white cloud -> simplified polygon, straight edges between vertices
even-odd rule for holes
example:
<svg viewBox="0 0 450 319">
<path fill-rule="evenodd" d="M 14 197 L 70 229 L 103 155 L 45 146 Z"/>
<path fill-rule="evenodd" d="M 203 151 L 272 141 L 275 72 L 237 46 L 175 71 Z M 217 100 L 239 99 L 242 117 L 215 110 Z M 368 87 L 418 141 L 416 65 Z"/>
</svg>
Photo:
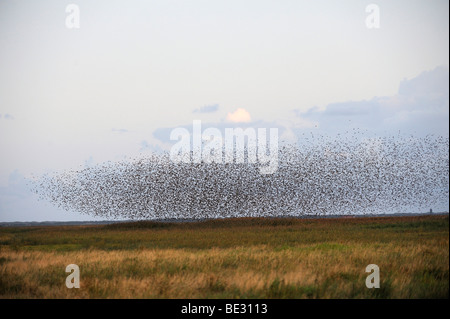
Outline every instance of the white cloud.
<svg viewBox="0 0 450 319">
<path fill-rule="evenodd" d="M 227 121 L 237 123 L 247 123 L 251 121 L 251 117 L 249 112 L 246 110 L 242 108 L 238 108 L 238 109 L 231 113 L 228 113 L 226 119 Z"/>
<path fill-rule="evenodd" d="M 126 129 L 122 129 L 124 128 L 118 129 L 114 128 L 113 127 L 112 132 L 119 133 L 125 133 L 130 132 Z"/>
</svg>

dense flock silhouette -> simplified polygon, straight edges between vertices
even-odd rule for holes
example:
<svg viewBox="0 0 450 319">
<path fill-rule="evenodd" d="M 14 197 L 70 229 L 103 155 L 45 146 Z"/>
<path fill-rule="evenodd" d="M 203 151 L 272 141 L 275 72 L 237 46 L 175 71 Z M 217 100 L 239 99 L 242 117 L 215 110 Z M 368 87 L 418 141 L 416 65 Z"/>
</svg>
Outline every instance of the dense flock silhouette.
<svg viewBox="0 0 450 319">
<path fill-rule="evenodd" d="M 278 156 L 278 170 L 273 174 L 260 174 L 259 163 L 230 164 L 214 163 L 172 163 L 167 152 L 119 162 L 110 162 L 78 170 L 44 175 L 35 181 L 34 188 L 41 198 L 49 201 L 64 209 L 110 219 L 162 219 L 177 218 L 188 219 L 234 217 L 298 216 L 306 214 L 319 215 L 404 212 L 412 207 L 434 207 L 438 204 L 448 202 L 449 167 L 448 153 L 449 147 L 449 137 L 432 136 L 420 137 L 406 136 L 366 138 L 348 138 L 339 135 L 333 138 L 327 137 L 302 136 L 298 145 L 280 145 Z"/>
</svg>

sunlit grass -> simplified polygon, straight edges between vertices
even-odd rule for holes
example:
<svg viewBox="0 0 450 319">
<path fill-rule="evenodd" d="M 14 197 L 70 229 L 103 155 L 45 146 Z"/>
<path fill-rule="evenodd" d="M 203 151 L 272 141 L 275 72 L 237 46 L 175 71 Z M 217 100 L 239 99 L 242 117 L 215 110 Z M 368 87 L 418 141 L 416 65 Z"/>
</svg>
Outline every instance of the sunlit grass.
<svg viewBox="0 0 450 319">
<path fill-rule="evenodd" d="M 249 219 L 214 220 L 196 223 L 167 223 L 143 222 L 97 226 L 59 226 L 12 228 L 0 228 L 0 298 L 448 298 L 449 282 L 449 216 L 423 216 L 421 217 L 328 219 L 313 220 L 291 219 Z M 380 267 L 381 289 L 368 289 L 365 285 L 367 264 L 376 264 Z M 77 264 L 80 268 L 81 289 L 67 289 L 65 267 L 69 264 Z"/>
</svg>

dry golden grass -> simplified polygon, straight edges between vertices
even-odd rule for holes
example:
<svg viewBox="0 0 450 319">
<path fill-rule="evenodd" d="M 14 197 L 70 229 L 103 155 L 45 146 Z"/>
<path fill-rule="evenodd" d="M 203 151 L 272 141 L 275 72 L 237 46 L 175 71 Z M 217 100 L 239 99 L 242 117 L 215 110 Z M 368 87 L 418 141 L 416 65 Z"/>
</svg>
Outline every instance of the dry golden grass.
<svg viewBox="0 0 450 319">
<path fill-rule="evenodd" d="M 336 220 L 295 220 L 289 223 L 250 225 L 248 221 L 219 224 L 210 223 L 186 226 L 154 227 L 138 225 L 79 227 L 45 227 L 17 229 L 0 229 L 0 298 L 448 298 L 449 260 L 448 216 L 431 216 L 427 217 Z M 373 263 L 380 267 L 381 289 L 367 289 L 365 267 Z M 80 268 L 80 289 L 68 289 L 65 285 L 67 264 L 77 264 Z M 218 237 L 225 239 L 219 244 Z M 117 244 L 121 237 L 122 245 Z"/>
</svg>

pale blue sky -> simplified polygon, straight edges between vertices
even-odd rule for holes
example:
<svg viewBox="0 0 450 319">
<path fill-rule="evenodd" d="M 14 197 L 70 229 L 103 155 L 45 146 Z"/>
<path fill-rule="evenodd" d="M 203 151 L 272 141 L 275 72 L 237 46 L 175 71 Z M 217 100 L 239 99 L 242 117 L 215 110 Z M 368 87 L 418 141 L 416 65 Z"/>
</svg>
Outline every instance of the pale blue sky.
<svg viewBox="0 0 450 319">
<path fill-rule="evenodd" d="M 132 156 L 143 151 L 142 144 L 157 148 L 166 146 L 153 133 L 159 129 L 188 125 L 196 118 L 223 127 L 228 113 L 242 107 L 250 113 L 252 121 L 272 123 L 298 129 L 310 126 L 313 117 L 301 117 L 312 110 L 326 110 L 328 105 L 369 100 L 379 102 L 381 97 L 396 97 L 402 81 L 412 79 L 439 66 L 449 67 L 449 5 L 447 0 L 415 0 L 365 1 L 358 0 L 280 1 L 244 0 L 206 1 L 43 1 L 3 0 L 0 6 L 0 220 L 87 219 L 82 216 L 53 212 L 49 209 L 30 213 L 24 200 L 11 195 L 10 178 L 13 171 L 26 177 L 48 171 L 77 168 L 89 159 L 95 163 Z M 67 29 L 65 8 L 71 2 L 80 7 L 80 29 Z M 367 15 L 365 8 L 372 2 L 380 7 L 380 29 L 367 29 L 365 22 Z M 193 112 L 208 106 L 216 106 L 213 112 Z M 448 134 L 448 125 L 441 128 L 437 133 Z M 427 122 L 424 128 L 437 126 Z M 448 113 L 448 90 L 445 105 Z M 321 124 L 333 125 L 328 119 Z"/>
</svg>

